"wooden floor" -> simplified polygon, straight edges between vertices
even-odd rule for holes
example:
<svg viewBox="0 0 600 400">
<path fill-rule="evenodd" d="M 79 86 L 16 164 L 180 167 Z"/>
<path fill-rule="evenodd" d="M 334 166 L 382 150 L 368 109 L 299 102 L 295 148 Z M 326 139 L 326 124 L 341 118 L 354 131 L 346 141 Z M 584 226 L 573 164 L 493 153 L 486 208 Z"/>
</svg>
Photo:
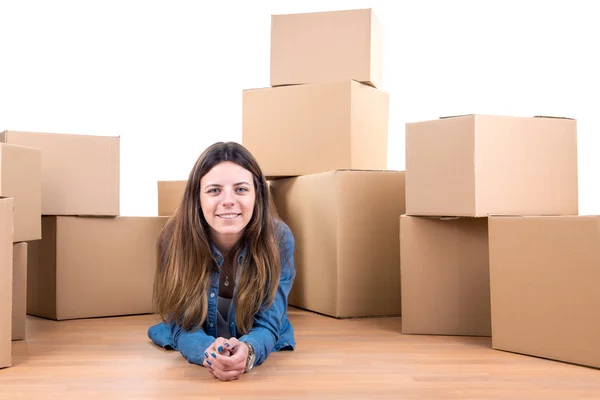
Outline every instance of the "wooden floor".
<svg viewBox="0 0 600 400">
<path fill-rule="evenodd" d="M 28 340 L 13 343 L 13 367 L 0 370 L 0 400 L 39 399 L 110 399 L 306 399 L 577 399 L 600 399 L 600 371 L 558 362 L 492 350 L 490 338 L 478 338 L 400 335 L 401 318 L 339 320 L 296 309 L 289 309 L 298 344 L 297 351 L 272 354 L 266 362 L 234 382 L 221 382 L 213 377 L 202 367 L 188 363 L 178 352 L 161 350 L 149 341 L 146 335 L 147 327 L 155 321 L 153 315 L 66 321 L 59 322 L 28 317 Z"/>
</svg>

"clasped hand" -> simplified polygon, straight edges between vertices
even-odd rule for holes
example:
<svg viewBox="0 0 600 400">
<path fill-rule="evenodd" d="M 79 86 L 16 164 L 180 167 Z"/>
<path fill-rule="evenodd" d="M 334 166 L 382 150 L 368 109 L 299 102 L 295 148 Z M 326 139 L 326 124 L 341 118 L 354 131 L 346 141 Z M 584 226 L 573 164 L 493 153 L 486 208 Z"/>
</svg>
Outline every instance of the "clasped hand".
<svg viewBox="0 0 600 400">
<path fill-rule="evenodd" d="M 248 346 L 236 339 L 237 338 L 226 339 L 219 337 L 205 350 L 203 364 L 211 374 L 221 380 L 226 381 L 238 379 L 244 373 L 248 354 Z"/>
</svg>

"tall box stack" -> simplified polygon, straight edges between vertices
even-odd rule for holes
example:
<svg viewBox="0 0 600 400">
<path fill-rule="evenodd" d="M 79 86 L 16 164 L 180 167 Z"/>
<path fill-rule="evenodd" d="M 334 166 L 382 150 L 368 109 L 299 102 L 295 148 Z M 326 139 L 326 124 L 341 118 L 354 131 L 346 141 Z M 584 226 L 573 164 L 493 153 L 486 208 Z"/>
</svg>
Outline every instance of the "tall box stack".
<svg viewBox="0 0 600 400">
<path fill-rule="evenodd" d="M 577 125 L 574 119 L 557 117 L 521 117 L 482 115 L 465 115 L 406 124 L 406 214 L 400 218 L 400 241 L 403 306 L 403 333 L 492 336 L 493 348 L 598 366 L 600 342 L 600 325 L 595 317 L 600 301 L 596 291 L 589 290 L 589 282 L 599 278 L 598 256 L 600 249 L 596 218 L 578 216 Z M 554 317 L 559 310 L 565 310 L 559 318 Z"/>
<path fill-rule="evenodd" d="M 11 230 L 12 248 L 10 252 L 11 284 L 10 306 L 11 330 L 10 340 L 24 340 L 26 335 L 26 321 L 27 249 L 28 243 L 41 239 L 41 222 L 40 218 L 42 206 L 41 183 L 41 153 L 39 149 L 30 146 L 26 143 L 18 144 L 5 143 L 4 133 L 0 133 L 0 197 L 12 199 L 13 212 L 12 225 L 8 227 L 7 220 L 0 221 L 0 225 L 5 225 L 3 228 Z"/>
<path fill-rule="evenodd" d="M 491 336 L 492 332 L 491 316 L 488 224 L 490 215 L 573 215 L 578 213 L 576 121 L 564 118 L 465 115 L 406 124 L 406 215 L 400 218 L 403 298 L 403 333 Z"/>
<path fill-rule="evenodd" d="M 31 315 L 59 320 L 64 319 L 98 317 L 152 313 L 151 297 L 155 260 L 156 236 L 167 218 L 161 217 L 135 217 L 119 216 L 120 158 L 120 137 L 17 131 L 5 131 L 0 136 L 0 143 L 36 149 L 41 154 L 40 177 L 37 182 L 41 192 L 41 206 L 38 210 L 37 220 L 41 240 L 29 241 L 26 248 L 14 252 L 15 264 L 26 266 L 26 278 L 20 277 L 19 282 L 26 282 L 26 290 L 21 291 L 26 298 L 26 312 Z"/>
<path fill-rule="evenodd" d="M 295 255 L 296 277 L 289 298 L 290 305 L 335 317 L 398 315 L 401 311 L 399 250 L 397 218 L 404 212 L 404 171 L 387 171 L 389 94 L 381 90 L 383 59 L 383 29 L 372 9 L 362 9 L 271 16 L 270 87 L 244 90 L 242 144 L 255 155 L 269 181 L 278 213 L 294 233 L 296 248 Z"/>
</svg>

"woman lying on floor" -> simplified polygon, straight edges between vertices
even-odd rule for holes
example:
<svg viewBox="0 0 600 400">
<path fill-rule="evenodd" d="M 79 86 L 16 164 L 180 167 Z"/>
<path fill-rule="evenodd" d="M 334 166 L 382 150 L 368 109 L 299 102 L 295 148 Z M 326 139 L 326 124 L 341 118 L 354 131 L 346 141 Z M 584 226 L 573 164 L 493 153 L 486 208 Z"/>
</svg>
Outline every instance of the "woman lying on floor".
<svg viewBox="0 0 600 400">
<path fill-rule="evenodd" d="M 239 143 L 215 143 L 202 153 L 191 171 L 180 206 L 165 225 L 158 239 L 158 260 L 154 288 L 154 306 L 163 321 L 149 328 L 148 336 L 158 346 L 179 351 L 189 362 L 205 366 L 210 373 L 222 380 L 236 379 L 256 365 L 261 365 L 272 351 L 295 349 L 294 331 L 287 314 L 288 296 L 295 276 L 294 255 L 294 239 L 289 227 L 278 218 L 266 179 L 253 155 Z"/>
</svg>

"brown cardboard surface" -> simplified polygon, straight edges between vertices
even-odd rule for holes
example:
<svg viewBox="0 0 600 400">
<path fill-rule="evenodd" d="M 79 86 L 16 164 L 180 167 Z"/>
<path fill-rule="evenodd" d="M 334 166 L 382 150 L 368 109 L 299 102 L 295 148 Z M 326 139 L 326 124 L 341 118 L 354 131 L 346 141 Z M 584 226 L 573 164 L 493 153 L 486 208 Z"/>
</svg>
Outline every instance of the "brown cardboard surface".
<svg viewBox="0 0 600 400">
<path fill-rule="evenodd" d="M 242 127 L 242 144 L 257 158 L 267 178 L 287 177 L 321 173 L 339 169 L 387 170 L 389 98 L 388 93 L 354 81 L 340 81 L 327 83 L 244 90 L 243 94 Z"/>
<path fill-rule="evenodd" d="M 0 142 L 41 149 L 42 215 L 84 215 L 115 216 L 119 214 L 120 172 L 120 137 L 12 131 L 0 132 Z"/>
<path fill-rule="evenodd" d="M 12 286 L 13 290 L 12 295 L 12 340 L 22 340 L 26 339 L 26 309 L 27 269 L 27 242 L 13 244 L 13 275 Z"/>
<path fill-rule="evenodd" d="M 527 215 L 578 215 L 577 126 L 575 120 L 563 118 L 494 116 L 486 115 L 467 115 L 406 124 L 406 171 L 407 215 L 452 216 Z"/>
<path fill-rule="evenodd" d="M 404 171 L 345 171 L 339 170 L 293 178 L 271 180 L 271 188 L 278 212 L 291 229 L 296 243 L 295 259 L 297 276 L 289 297 L 289 304 L 298 307 L 335 317 L 360 317 L 394 315 L 400 314 L 401 308 L 398 230 L 397 219 L 404 211 Z"/>
<path fill-rule="evenodd" d="M 43 240 L 28 244 L 28 263 L 27 314 L 59 320 L 68 319 L 152 313 L 153 278 L 156 265 L 156 242 L 158 233 L 169 217 L 57 217 L 45 216 L 42 220 Z"/>
<path fill-rule="evenodd" d="M 600 368 L 600 293 L 598 289 L 600 280 L 600 216 L 547 216 L 543 217 L 490 217 L 489 224 L 492 327 L 492 346 L 496 349 Z"/>
<path fill-rule="evenodd" d="M 270 86 L 318 83 L 345 80 L 354 80 L 380 88 L 382 83 L 384 45 L 383 40 L 384 30 L 372 9 L 347 10 L 307 13 L 272 15 L 271 20 Z"/>
<path fill-rule="evenodd" d="M 171 216 L 180 204 L 183 198 L 185 188 L 187 184 L 187 180 L 180 180 L 176 181 L 157 181 L 158 203 L 158 216 Z"/>
<path fill-rule="evenodd" d="M 41 239 L 41 212 L 42 207 L 41 178 L 41 151 L 36 148 L 0 143 L 0 196 L 14 198 L 14 242 L 21 242 Z"/>
<path fill-rule="evenodd" d="M 448 219 L 429 217 L 415 217 L 404 215 L 400 217 L 400 250 L 402 293 L 402 334 L 462 335 L 473 336 L 491 336 L 491 329 L 487 221 L 487 218 L 456 218 Z"/>
<path fill-rule="evenodd" d="M 12 328 L 12 297 L 13 253 L 13 228 L 14 214 L 13 210 L 14 204 L 13 198 L 4 198 L 0 197 L 0 368 L 10 367 L 12 364 L 12 350 L 11 346 Z"/>
</svg>

